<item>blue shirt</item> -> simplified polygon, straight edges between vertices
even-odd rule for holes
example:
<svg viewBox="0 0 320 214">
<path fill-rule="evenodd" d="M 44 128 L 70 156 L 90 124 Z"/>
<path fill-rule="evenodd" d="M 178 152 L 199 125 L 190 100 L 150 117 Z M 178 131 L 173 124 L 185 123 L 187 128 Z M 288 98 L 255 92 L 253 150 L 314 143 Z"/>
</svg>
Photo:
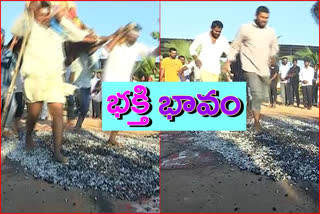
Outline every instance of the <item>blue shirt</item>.
<svg viewBox="0 0 320 214">
<path fill-rule="evenodd" d="M 10 86 L 11 80 L 12 78 L 11 73 L 14 69 L 16 64 L 16 58 L 13 53 L 13 52 L 9 50 L 5 47 L 3 47 L 1 51 L 1 95 L 4 96 L 3 94 L 3 90 L 5 90 Z"/>
</svg>

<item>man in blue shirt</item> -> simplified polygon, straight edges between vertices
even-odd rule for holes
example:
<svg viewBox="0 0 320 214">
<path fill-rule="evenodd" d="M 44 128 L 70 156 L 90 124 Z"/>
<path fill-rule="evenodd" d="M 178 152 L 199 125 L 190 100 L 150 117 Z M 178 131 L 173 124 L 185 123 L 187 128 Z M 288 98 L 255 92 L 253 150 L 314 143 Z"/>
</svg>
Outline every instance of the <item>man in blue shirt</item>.
<svg viewBox="0 0 320 214">
<path fill-rule="evenodd" d="M 12 50 L 15 42 L 11 43 L 10 47 L 8 47 L 4 45 L 5 39 L 5 33 L 4 29 L 1 28 L 1 110 L 2 112 L 2 107 L 4 104 L 5 98 L 9 87 L 11 82 L 11 72 L 14 68 L 16 63 L 16 59 L 13 54 Z"/>
</svg>

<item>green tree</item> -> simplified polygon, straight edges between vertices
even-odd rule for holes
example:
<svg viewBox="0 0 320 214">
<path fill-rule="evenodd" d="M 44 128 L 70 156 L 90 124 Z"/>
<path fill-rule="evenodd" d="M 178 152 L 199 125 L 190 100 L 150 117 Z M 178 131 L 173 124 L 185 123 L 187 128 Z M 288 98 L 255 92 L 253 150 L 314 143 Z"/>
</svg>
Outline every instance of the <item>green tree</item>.
<svg viewBox="0 0 320 214">
<path fill-rule="evenodd" d="M 133 75 L 140 79 L 144 76 L 147 78 L 150 76 L 153 76 L 156 80 L 157 73 L 158 75 L 158 70 L 155 63 L 156 59 L 155 57 L 147 56 L 142 59 L 142 61 L 137 62 L 135 65 Z M 154 75 L 153 71 L 156 71 L 156 75 Z"/>
<path fill-rule="evenodd" d="M 166 48 L 162 51 L 167 52 L 168 52 L 169 48 L 175 48 L 177 50 L 177 54 L 185 56 L 186 59 L 189 60 L 191 59 L 191 57 L 190 53 L 189 48 L 191 44 L 191 41 L 176 39 L 178 40 L 172 40 L 169 42 L 164 44 L 164 48 Z"/>
<path fill-rule="evenodd" d="M 151 35 L 153 39 L 158 40 L 160 39 L 160 33 L 158 32 L 152 32 Z"/>
<path fill-rule="evenodd" d="M 133 70 L 133 76 L 138 77 L 136 78 L 141 79 L 143 76 L 147 78 L 150 76 L 153 76 L 154 81 L 156 81 L 159 73 L 158 69 L 155 62 L 156 61 L 156 57 L 150 56 L 146 56 L 148 57 L 145 57 L 140 61 L 137 62 Z M 150 34 L 151 35 L 153 39 L 158 40 L 160 39 L 160 33 L 155 31 Z M 153 71 L 157 71 L 155 75 Z"/>
<path fill-rule="evenodd" d="M 295 53 L 295 57 L 299 59 L 300 60 L 304 60 L 302 59 L 309 58 L 310 60 L 312 65 L 318 64 L 319 62 L 319 54 L 317 52 L 313 52 L 310 48 L 306 48 L 304 49 L 299 50 Z"/>
<path fill-rule="evenodd" d="M 316 4 L 315 2 L 311 9 L 311 13 L 315 20 L 318 25 L 319 23 L 319 3 L 317 0 Z"/>
</svg>

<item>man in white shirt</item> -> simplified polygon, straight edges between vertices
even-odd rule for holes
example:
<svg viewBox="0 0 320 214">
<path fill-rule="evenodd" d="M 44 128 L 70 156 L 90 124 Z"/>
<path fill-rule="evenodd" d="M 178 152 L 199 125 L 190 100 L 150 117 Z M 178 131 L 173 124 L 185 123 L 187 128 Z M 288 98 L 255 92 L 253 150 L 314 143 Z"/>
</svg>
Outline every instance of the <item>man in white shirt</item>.
<svg viewBox="0 0 320 214">
<path fill-rule="evenodd" d="M 197 36 L 193 42 L 190 47 L 190 53 L 194 60 L 196 65 L 200 70 L 200 78 L 202 82 L 219 82 L 219 76 L 221 72 L 220 57 L 224 52 L 228 56 L 229 47 L 229 43 L 227 39 L 223 36 L 221 34 L 223 27 L 222 21 L 217 20 L 212 22 L 211 29 L 210 31 L 201 34 Z M 201 48 L 199 56 L 197 54 L 197 50 L 200 46 Z"/>
<path fill-rule="evenodd" d="M 310 65 L 310 59 L 306 58 L 305 60 L 304 58 L 304 64 L 305 66 L 301 69 L 300 74 L 300 79 L 302 87 L 303 98 L 304 108 L 308 108 L 310 111 L 312 107 L 312 83 L 314 76 L 314 70 Z"/>
<path fill-rule="evenodd" d="M 279 68 L 280 80 L 280 95 L 282 99 L 282 104 L 289 105 L 289 99 L 288 101 L 289 96 L 288 94 L 290 90 L 288 88 L 288 73 L 290 69 L 290 67 L 288 63 L 288 59 L 289 58 L 285 57 L 283 58 L 282 59 L 282 63 Z"/>
<path fill-rule="evenodd" d="M 13 35 L 20 37 L 26 36 L 27 30 L 32 29 L 24 52 L 23 61 L 21 68 L 21 73 L 24 79 L 24 89 L 28 110 L 26 141 L 26 150 L 32 150 L 35 144 L 32 137 L 34 128 L 42 108 L 43 103 L 47 101 L 50 114 L 53 119 L 52 124 L 53 128 L 54 150 L 54 157 L 56 161 L 66 163 L 67 159 L 61 153 L 61 149 L 63 137 L 63 105 L 65 101 L 65 96 L 75 89 L 72 86 L 64 83 L 63 79 L 63 75 L 65 71 L 64 66 L 64 57 L 63 46 L 64 38 L 53 30 L 50 26 L 51 10 L 51 6 L 46 2 L 35 1 L 30 3 L 35 8 L 27 12 L 16 21 L 11 30 Z M 82 41 L 89 34 L 80 30 L 74 30 L 67 32 L 66 36 L 76 35 L 73 41 Z M 62 12 L 55 15 L 62 26 L 70 22 L 64 18 Z M 30 17 L 30 13 L 34 14 L 33 18 Z"/>
<path fill-rule="evenodd" d="M 136 42 L 139 36 L 139 29 L 135 28 L 130 31 L 127 35 L 127 39 L 124 43 L 116 45 L 111 49 L 110 54 L 107 49 L 103 49 L 103 53 L 108 58 L 104 70 L 102 77 L 102 82 L 131 82 L 132 76 L 133 68 L 138 57 L 141 57 L 149 55 L 159 56 L 159 47 L 154 49 L 147 48 L 145 45 Z M 112 131 L 109 139 L 108 143 L 119 146 L 119 144 L 116 140 L 116 137 L 119 131 Z M 117 38 L 114 38 L 115 41 Z"/>
<path fill-rule="evenodd" d="M 90 83 L 91 85 L 91 89 L 92 107 L 92 118 L 100 118 L 101 114 L 101 107 L 100 109 L 101 98 L 99 98 L 99 93 L 101 93 L 101 91 L 96 90 L 97 84 L 101 79 L 101 72 L 99 72 L 97 71 L 92 79 Z"/>
<path fill-rule="evenodd" d="M 181 55 L 178 58 L 181 62 L 183 66 L 179 71 L 178 74 L 179 72 L 180 81 L 183 82 L 190 82 L 191 67 L 190 69 L 185 63 L 185 57 Z"/>
<path fill-rule="evenodd" d="M 198 82 L 202 81 L 200 79 L 200 69 L 196 66 L 194 61 L 193 60 L 187 64 L 184 65 L 179 71 L 182 77 L 182 74 L 186 75 L 190 75 L 189 76 L 190 81 L 194 82 Z"/>
<path fill-rule="evenodd" d="M 151 49 L 140 43 L 135 43 L 139 36 L 139 32 L 133 29 L 128 35 L 128 39 L 125 43 L 116 45 L 109 54 L 107 52 L 108 58 L 104 70 L 102 77 L 103 82 L 130 82 L 131 80 L 132 70 L 138 57 L 143 57 L 152 54 L 158 54 L 159 56 L 158 48 L 154 49 Z M 106 54 L 106 50 L 104 48 L 103 54 Z"/>
</svg>

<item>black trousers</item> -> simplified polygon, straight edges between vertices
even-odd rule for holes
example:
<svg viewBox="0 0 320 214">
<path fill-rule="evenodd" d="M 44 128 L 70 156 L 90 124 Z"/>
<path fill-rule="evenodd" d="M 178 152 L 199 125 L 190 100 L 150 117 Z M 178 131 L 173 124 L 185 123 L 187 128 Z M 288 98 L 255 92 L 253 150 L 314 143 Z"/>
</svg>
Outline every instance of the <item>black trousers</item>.
<svg viewBox="0 0 320 214">
<path fill-rule="evenodd" d="M 93 117 L 95 118 L 99 118 L 101 115 L 101 110 L 102 102 L 99 102 L 93 101 L 93 106 L 94 112 Z"/>
<path fill-rule="evenodd" d="M 312 85 L 308 86 L 302 86 L 303 99 L 304 107 L 311 107 L 312 105 Z"/>
<path fill-rule="evenodd" d="M 286 102 L 290 105 L 293 105 L 294 103 L 294 97 L 296 97 L 296 101 L 298 106 L 300 105 L 299 88 L 299 83 L 297 82 L 291 82 L 287 84 L 287 91 L 286 89 L 287 93 L 286 94 L 288 102 Z"/>
<path fill-rule="evenodd" d="M 270 104 L 276 104 L 277 98 L 277 84 L 275 83 L 271 83 L 270 86 L 270 91 L 269 95 L 270 99 Z"/>
<path fill-rule="evenodd" d="M 15 118 L 21 118 L 23 114 L 24 110 L 25 103 L 24 100 L 23 92 L 18 92 L 16 93 L 15 94 L 15 98 L 17 105 L 16 113 L 15 114 Z"/>
<path fill-rule="evenodd" d="M 96 117 L 96 113 L 95 109 L 94 105 L 95 107 L 94 100 L 90 101 L 92 102 L 92 118 L 95 118 Z"/>
<path fill-rule="evenodd" d="M 293 94 L 292 89 L 290 85 L 290 83 L 287 83 L 285 86 L 285 93 L 286 99 L 285 104 L 289 105 L 293 105 Z"/>
<path fill-rule="evenodd" d="M 75 102 L 75 96 L 71 95 L 70 94 L 67 98 L 67 116 L 68 120 L 72 120 L 76 118 L 76 113 L 74 108 Z"/>
<path fill-rule="evenodd" d="M 318 93 L 319 87 L 318 89 L 319 85 L 318 84 L 314 84 L 313 86 L 312 93 L 312 103 L 313 105 L 317 105 L 318 101 Z"/>
<path fill-rule="evenodd" d="M 286 86 L 286 92 L 287 104 L 289 105 L 293 105 L 294 101 L 293 90 L 292 84 L 290 83 L 289 82 Z"/>
<path fill-rule="evenodd" d="M 15 114 L 15 118 L 21 118 L 23 114 L 24 110 L 25 103 L 24 99 L 23 92 L 16 92 L 18 93 L 14 93 L 14 99 L 16 100 L 17 108 Z M 5 99 L 2 99 L 1 102 L 1 113 L 3 112 L 3 108 L 5 104 Z"/>
<path fill-rule="evenodd" d="M 300 105 L 300 101 L 299 86 L 299 82 L 290 82 L 290 86 L 291 90 L 290 88 L 292 95 L 292 105 L 294 102 L 294 97 L 296 97 L 296 102 L 298 107 Z"/>
</svg>

